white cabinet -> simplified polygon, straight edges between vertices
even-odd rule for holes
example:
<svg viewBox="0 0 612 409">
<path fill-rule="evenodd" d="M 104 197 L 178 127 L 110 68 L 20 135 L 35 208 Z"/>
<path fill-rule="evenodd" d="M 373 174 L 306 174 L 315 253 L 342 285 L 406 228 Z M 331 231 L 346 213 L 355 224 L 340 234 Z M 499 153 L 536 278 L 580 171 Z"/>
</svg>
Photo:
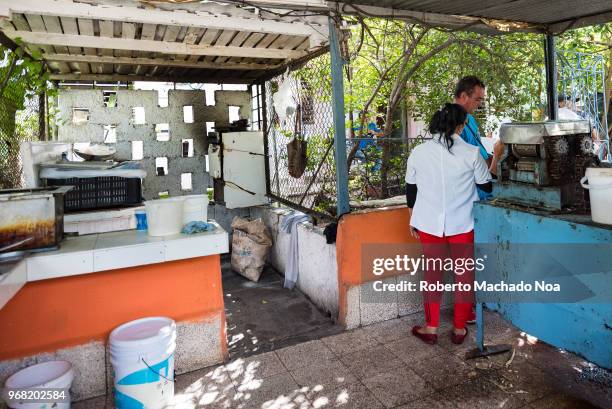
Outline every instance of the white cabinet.
<svg viewBox="0 0 612 409">
<path fill-rule="evenodd" d="M 224 185 L 223 195 L 226 207 L 230 209 L 260 205 L 268 202 L 266 195 L 264 143 L 263 132 L 259 131 L 251 131 L 247 132 L 231 132 L 222 134 L 222 165 Z M 214 178 L 212 160 L 210 166 L 211 175 Z"/>
</svg>

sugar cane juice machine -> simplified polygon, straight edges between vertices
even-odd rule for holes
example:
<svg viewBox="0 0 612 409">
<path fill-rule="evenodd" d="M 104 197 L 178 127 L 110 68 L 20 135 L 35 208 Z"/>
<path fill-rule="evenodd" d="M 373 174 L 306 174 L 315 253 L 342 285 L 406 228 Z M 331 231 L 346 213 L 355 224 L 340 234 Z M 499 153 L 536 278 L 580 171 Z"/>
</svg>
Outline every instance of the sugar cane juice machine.
<svg viewBox="0 0 612 409">
<path fill-rule="evenodd" d="M 497 167 L 498 180 L 495 186 L 494 198 L 537 208 L 560 210 L 564 209 L 569 212 L 583 212 L 588 210 L 588 192 L 579 185 L 587 167 L 595 166 L 598 161 L 593 152 L 590 123 L 586 121 L 555 121 L 524 123 L 510 123 L 501 125 L 500 138 L 505 146 L 505 152 Z"/>
<path fill-rule="evenodd" d="M 545 269 L 533 268 L 538 258 L 546 262 L 554 260 L 557 264 L 545 273 L 574 284 L 595 297 L 573 301 L 561 300 L 567 293 L 553 294 L 545 301 L 515 298 L 508 301 L 507 294 L 493 294 L 476 291 L 477 325 L 477 349 L 470 351 L 466 357 L 477 357 L 508 350 L 508 345 L 484 345 L 483 304 L 496 311 L 523 331 L 557 347 L 564 348 L 581 355 L 597 364 L 608 368 L 612 367 L 610 319 L 612 315 L 612 303 L 591 301 L 612 293 L 612 226 L 593 223 L 590 216 L 589 193 L 579 183 L 588 167 L 600 166 L 592 148 L 591 127 L 589 121 L 548 121 L 542 122 L 502 124 L 499 135 L 505 146 L 503 155 L 497 166 L 497 179 L 493 184 L 493 199 L 474 203 L 476 258 L 487 252 L 490 259 L 487 275 L 476 273 L 477 282 L 485 277 L 508 281 L 527 279 L 537 276 Z M 597 274 L 584 274 L 579 270 L 585 261 L 602 267 Z M 531 251 L 531 256 L 525 257 L 526 251 Z M 604 251 L 594 250 L 603 247 Z"/>
</svg>

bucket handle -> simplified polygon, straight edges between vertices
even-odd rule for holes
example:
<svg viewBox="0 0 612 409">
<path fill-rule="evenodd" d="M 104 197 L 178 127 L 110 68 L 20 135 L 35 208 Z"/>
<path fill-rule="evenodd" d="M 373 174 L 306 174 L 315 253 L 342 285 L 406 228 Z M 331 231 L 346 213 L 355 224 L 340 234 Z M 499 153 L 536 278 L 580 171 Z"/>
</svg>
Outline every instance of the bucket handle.
<svg viewBox="0 0 612 409">
<path fill-rule="evenodd" d="M 581 186 L 586 189 L 592 190 L 601 189 L 608 189 L 612 188 L 612 183 L 608 184 L 596 185 L 590 185 L 586 183 L 587 181 L 587 176 L 584 176 L 580 181 Z"/>
<path fill-rule="evenodd" d="M 169 379 L 160 373 L 155 370 L 146 362 L 144 358 L 141 358 L 142 361 L 148 368 L 150 370 L 157 375 L 162 378 L 170 382 L 176 382 L 175 379 Z"/>
</svg>

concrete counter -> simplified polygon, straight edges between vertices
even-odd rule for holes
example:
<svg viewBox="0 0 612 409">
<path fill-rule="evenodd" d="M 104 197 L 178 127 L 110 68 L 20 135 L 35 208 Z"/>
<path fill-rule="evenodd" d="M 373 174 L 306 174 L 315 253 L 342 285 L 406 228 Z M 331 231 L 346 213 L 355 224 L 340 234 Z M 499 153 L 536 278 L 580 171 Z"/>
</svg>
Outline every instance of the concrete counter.
<svg viewBox="0 0 612 409">
<path fill-rule="evenodd" d="M 228 354 L 225 333 L 225 318 L 221 277 L 220 254 L 228 251 L 227 233 L 215 223 L 215 230 L 190 236 L 181 235 L 156 238 L 137 231 L 114 232 L 65 239 L 59 250 L 31 255 L 10 268 L 11 279 L 21 278 L 20 285 L 5 286 L 11 297 L 0 310 L 0 367 L 0 384 L 11 374 L 28 365 L 53 359 L 66 359 L 74 365 L 75 379 L 72 389 L 75 401 L 108 393 L 107 386 L 112 385 L 112 372 L 108 356 L 108 337 L 112 329 L 126 322 L 143 317 L 164 316 L 176 321 L 178 334 L 174 369 L 180 374 L 222 362 Z"/>
<path fill-rule="evenodd" d="M 133 230 L 95 234 L 77 237 L 70 237 L 63 240 L 59 250 L 34 254 L 29 256 L 26 261 L 28 282 L 111 270 L 206 256 L 216 254 L 228 253 L 228 234 L 217 223 L 212 222 L 216 228 L 212 231 L 191 235 L 178 234 L 173 236 L 155 237 L 150 236 L 145 232 Z"/>
</svg>

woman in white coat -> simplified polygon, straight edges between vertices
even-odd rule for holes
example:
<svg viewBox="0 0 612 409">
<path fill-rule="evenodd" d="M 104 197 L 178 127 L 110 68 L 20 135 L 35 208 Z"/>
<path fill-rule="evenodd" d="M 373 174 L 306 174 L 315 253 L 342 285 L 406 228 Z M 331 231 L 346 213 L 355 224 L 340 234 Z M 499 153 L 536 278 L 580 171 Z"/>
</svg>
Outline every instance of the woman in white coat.
<svg viewBox="0 0 612 409">
<path fill-rule="evenodd" d="M 486 192 L 491 192 L 490 174 L 486 163 L 480 154 L 478 148 L 463 141 L 460 135 L 467 120 L 467 113 L 461 105 L 448 103 L 436 113 L 429 124 L 432 139 L 414 148 L 408 159 L 406 177 L 407 204 L 410 211 L 410 232 L 421 241 L 426 260 L 453 260 L 455 283 L 469 284 L 473 289 L 474 277 L 473 268 L 456 268 L 460 259 L 473 259 L 474 223 L 472 212 L 473 203 L 478 200 L 477 186 Z M 430 344 L 437 343 L 441 291 L 427 291 L 424 295 L 425 325 L 412 328 L 413 335 Z M 452 343 L 462 344 L 467 334 L 466 324 L 474 301 L 473 291 L 455 291 L 454 315 L 454 328 L 451 335 Z M 428 284 L 443 283 L 444 268 L 437 262 L 428 263 L 424 277 Z"/>
</svg>

